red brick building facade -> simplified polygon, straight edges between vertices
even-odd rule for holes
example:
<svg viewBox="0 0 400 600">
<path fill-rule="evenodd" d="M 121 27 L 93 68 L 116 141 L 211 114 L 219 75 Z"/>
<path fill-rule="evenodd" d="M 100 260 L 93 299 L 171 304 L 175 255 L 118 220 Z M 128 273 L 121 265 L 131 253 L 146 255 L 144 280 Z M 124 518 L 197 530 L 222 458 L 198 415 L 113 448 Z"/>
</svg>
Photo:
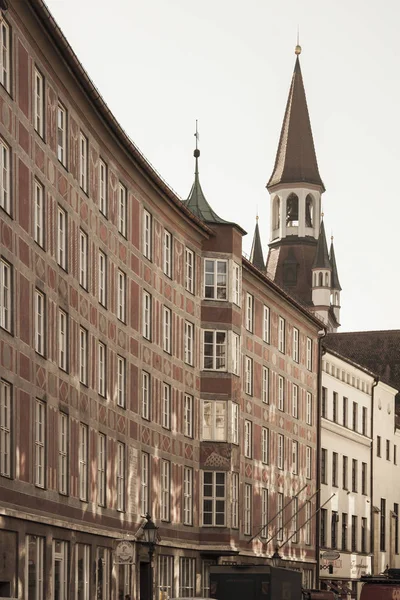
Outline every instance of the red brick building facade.
<svg viewBox="0 0 400 600">
<path fill-rule="evenodd" d="M 318 399 L 317 387 L 319 322 L 242 256 L 242 229 L 215 216 L 203 218 L 171 191 L 120 128 L 79 63 L 41 0 L 11 1 L 0 25 L 3 50 L 0 95 L 1 190 L 0 195 L 0 372 L 1 379 L 0 464 L 0 596 L 39 599 L 147 597 L 148 557 L 142 538 L 143 515 L 149 511 L 160 530 L 154 559 L 155 597 L 208 595 L 208 566 L 218 561 L 268 562 L 277 544 L 286 563 L 303 570 L 309 586 L 315 582 L 316 547 L 315 532 Z M 114 565 L 115 543 L 120 539 L 133 541 L 134 566 Z M 282 509 L 277 518 L 260 531 Z"/>
</svg>

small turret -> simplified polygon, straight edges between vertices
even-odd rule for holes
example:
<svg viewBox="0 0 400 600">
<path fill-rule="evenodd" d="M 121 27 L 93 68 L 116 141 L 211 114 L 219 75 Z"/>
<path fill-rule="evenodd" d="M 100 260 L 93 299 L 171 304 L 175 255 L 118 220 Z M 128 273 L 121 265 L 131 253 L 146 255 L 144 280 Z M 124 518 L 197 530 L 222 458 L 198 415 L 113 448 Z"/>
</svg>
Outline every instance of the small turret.
<svg viewBox="0 0 400 600">
<path fill-rule="evenodd" d="M 328 324 L 328 316 L 330 305 L 332 269 L 329 257 L 326 239 L 324 223 L 322 218 L 320 227 L 320 231 L 314 261 L 312 267 L 312 299 L 318 315 Z"/>
<path fill-rule="evenodd" d="M 337 268 L 334 248 L 333 241 L 333 235 L 331 238 L 331 243 L 329 257 L 331 268 L 331 303 L 335 317 L 339 325 L 340 322 L 340 296 L 341 288 L 339 280 Z"/>
<path fill-rule="evenodd" d="M 261 271 L 265 271 L 265 265 L 264 261 L 261 241 L 258 222 L 258 215 L 256 218 L 256 224 L 255 229 L 251 251 L 250 256 L 250 262 L 257 268 Z"/>
</svg>

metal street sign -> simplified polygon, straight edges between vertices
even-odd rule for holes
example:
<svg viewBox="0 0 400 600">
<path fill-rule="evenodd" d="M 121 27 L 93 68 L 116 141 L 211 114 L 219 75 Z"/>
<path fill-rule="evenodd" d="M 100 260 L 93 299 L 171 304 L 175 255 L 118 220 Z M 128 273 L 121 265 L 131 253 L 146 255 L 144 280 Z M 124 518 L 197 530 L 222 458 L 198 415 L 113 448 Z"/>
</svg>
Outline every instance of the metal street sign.
<svg viewBox="0 0 400 600">
<path fill-rule="evenodd" d="M 134 548 L 133 544 L 129 541 L 120 541 L 117 545 L 115 549 L 114 556 L 114 564 L 134 564 Z"/>
<path fill-rule="evenodd" d="M 326 551 L 321 554 L 321 559 L 332 561 L 338 560 L 340 557 L 340 553 L 336 551 Z"/>
</svg>

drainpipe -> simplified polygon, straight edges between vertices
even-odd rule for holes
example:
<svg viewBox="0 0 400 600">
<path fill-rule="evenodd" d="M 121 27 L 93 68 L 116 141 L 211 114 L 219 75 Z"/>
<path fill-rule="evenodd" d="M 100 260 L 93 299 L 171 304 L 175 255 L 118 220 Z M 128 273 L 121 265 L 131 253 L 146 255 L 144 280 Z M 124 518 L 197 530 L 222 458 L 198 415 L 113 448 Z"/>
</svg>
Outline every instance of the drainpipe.
<svg viewBox="0 0 400 600">
<path fill-rule="evenodd" d="M 370 500 L 371 504 L 370 517 L 370 543 L 371 563 L 371 574 L 374 574 L 374 542 L 375 538 L 374 531 L 374 510 L 373 489 L 374 457 L 374 411 L 375 389 L 379 382 L 379 377 L 375 377 L 372 385 L 371 396 L 371 455 L 370 463 L 371 461 L 370 472 Z"/>
<path fill-rule="evenodd" d="M 316 460 L 317 470 L 317 481 L 316 485 L 317 489 L 317 496 L 316 529 L 316 575 L 315 588 L 319 590 L 320 568 L 320 514 L 319 509 L 321 505 L 321 492 L 320 469 L 321 439 L 321 422 L 322 372 L 322 357 L 326 350 L 322 347 L 322 342 L 327 333 L 325 328 L 318 333 L 318 362 L 317 385 L 317 456 Z"/>
</svg>

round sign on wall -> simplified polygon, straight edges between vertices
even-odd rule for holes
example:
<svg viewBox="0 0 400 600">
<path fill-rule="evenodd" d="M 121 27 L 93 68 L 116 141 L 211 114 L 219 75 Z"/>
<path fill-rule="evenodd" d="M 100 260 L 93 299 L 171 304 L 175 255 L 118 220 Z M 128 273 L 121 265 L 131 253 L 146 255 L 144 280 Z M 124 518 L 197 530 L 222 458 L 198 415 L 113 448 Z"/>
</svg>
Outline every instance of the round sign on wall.
<svg viewBox="0 0 400 600">
<path fill-rule="evenodd" d="M 336 551 L 326 551 L 321 554 L 321 559 L 332 561 L 338 560 L 340 557 L 340 553 Z"/>
<path fill-rule="evenodd" d="M 115 550 L 114 559 L 115 564 L 133 564 L 134 560 L 134 548 L 133 544 L 129 541 L 120 541 L 117 545 Z"/>
</svg>

